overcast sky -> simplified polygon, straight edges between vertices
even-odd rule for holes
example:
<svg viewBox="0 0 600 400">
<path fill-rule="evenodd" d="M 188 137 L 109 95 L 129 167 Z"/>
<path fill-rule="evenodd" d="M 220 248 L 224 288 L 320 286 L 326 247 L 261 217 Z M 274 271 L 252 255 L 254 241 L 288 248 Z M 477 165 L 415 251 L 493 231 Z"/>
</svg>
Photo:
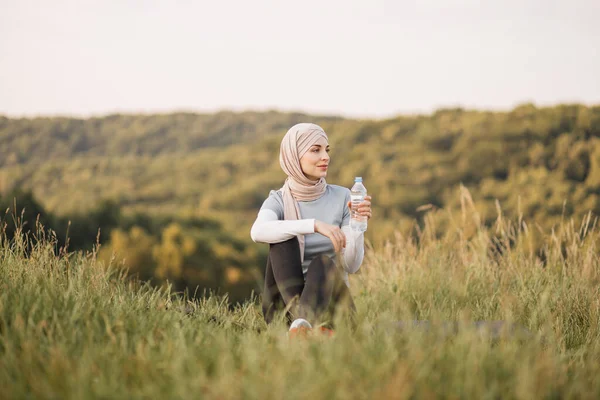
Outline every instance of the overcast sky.
<svg viewBox="0 0 600 400">
<path fill-rule="evenodd" d="M 385 117 L 400 113 L 427 112 L 440 107 L 462 106 L 467 108 L 506 109 L 527 101 L 546 106 L 563 102 L 600 103 L 600 0 L 510 0 L 492 1 L 470 0 L 366 0 L 240 1 L 218 0 L 206 1 L 178 0 L 160 1 L 138 0 L 66 1 L 0 0 L 0 113 L 11 116 L 60 115 L 90 116 L 118 112 L 148 112 L 280 109 L 362 117 Z"/>
</svg>

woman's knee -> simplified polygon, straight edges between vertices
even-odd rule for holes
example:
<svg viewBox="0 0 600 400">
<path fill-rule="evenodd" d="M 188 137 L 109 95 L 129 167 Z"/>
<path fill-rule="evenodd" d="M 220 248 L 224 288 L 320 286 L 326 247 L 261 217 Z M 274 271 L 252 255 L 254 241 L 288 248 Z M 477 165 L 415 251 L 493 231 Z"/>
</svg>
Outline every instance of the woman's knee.
<svg viewBox="0 0 600 400">
<path fill-rule="evenodd" d="M 298 238 L 297 236 L 293 236 L 293 237 L 287 240 L 280 242 L 276 243 L 272 243 L 271 246 L 279 246 L 288 245 L 294 243 L 300 243 L 298 242 Z"/>
<path fill-rule="evenodd" d="M 270 244 L 269 253 L 269 257 L 275 269 L 279 266 L 275 264 L 287 263 L 291 262 L 295 264 L 300 264 L 300 259 L 301 259 L 299 247 L 299 243 L 297 237 L 294 237 L 290 239 L 282 242 Z"/>
<path fill-rule="evenodd" d="M 281 251 L 288 253 L 297 249 L 299 253 L 299 243 L 297 237 L 292 238 L 282 242 L 270 244 L 270 252 L 283 252 Z"/>
</svg>

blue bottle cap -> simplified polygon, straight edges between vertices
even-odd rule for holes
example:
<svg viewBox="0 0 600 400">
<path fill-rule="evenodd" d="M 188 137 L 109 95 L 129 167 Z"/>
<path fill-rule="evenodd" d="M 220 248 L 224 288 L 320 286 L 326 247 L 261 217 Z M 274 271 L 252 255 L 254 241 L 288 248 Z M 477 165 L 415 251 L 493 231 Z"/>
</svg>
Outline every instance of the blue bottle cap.
<svg viewBox="0 0 600 400">
<path fill-rule="evenodd" d="M 357 182 L 362 182 L 362 177 L 355 177 L 354 181 Z"/>
</svg>

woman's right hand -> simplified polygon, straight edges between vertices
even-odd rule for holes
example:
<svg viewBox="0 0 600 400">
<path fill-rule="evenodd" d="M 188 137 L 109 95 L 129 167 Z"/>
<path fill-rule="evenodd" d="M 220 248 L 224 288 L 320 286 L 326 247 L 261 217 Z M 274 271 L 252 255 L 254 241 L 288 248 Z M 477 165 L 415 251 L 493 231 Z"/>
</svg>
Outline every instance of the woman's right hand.
<svg viewBox="0 0 600 400">
<path fill-rule="evenodd" d="M 346 248 L 346 236 L 338 226 L 328 224 L 319 220 L 315 220 L 315 232 L 319 233 L 329 238 L 332 242 L 336 253 L 340 252 L 342 248 Z"/>
</svg>

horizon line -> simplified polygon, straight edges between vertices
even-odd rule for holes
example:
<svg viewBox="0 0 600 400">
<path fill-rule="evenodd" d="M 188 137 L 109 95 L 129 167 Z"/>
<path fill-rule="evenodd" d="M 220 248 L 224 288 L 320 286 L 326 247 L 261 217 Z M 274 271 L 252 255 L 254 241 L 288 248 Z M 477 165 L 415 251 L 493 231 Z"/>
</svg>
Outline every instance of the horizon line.
<svg viewBox="0 0 600 400">
<path fill-rule="evenodd" d="M 308 116 L 326 118 L 338 118 L 350 120 L 387 120 L 405 116 L 411 117 L 432 115 L 445 110 L 461 110 L 467 112 L 509 112 L 524 106 L 532 106 L 537 109 L 554 108 L 561 106 L 583 106 L 591 108 L 600 107 L 600 101 L 592 103 L 577 101 L 570 101 L 546 103 L 538 103 L 531 101 L 522 101 L 507 107 L 487 107 L 460 105 L 441 105 L 432 107 L 428 110 L 421 109 L 405 110 L 377 115 L 359 114 L 346 113 L 338 111 L 317 110 L 270 107 L 225 107 L 208 109 L 179 107 L 147 109 L 130 109 L 110 110 L 103 112 L 77 113 L 62 112 L 50 113 L 8 113 L 0 112 L 0 116 L 9 119 L 28 119 L 61 118 L 86 120 L 91 119 L 101 119 L 116 115 L 131 116 L 170 115 L 179 114 L 212 115 L 223 113 L 241 114 L 248 113 L 257 113 L 304 114 Z"/>
</svg>

